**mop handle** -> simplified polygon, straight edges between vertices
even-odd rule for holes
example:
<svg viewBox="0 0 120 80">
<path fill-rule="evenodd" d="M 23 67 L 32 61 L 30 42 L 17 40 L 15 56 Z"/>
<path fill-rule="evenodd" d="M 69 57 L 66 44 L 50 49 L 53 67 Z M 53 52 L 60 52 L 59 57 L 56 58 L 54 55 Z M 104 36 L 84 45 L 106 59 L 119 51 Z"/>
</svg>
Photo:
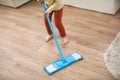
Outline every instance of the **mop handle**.
<svg viewBox="0 0 120 80">
<path fill-rule="evenodd" d="M 56 45 L 61 59 L 64 59 L 64 57 L 62 53 L 61 49 L 56 36 L 55 33 L 54 29 L 52 25 L 49 17 L 47 13 L 46 16 L 46 17 L 50 28 L 52 32 L 53 37 Z M 44 11 L 45 12 L 46 12 L 46 8 L 44 2 L 42 2 L 42 7 Z"/>
</svg>

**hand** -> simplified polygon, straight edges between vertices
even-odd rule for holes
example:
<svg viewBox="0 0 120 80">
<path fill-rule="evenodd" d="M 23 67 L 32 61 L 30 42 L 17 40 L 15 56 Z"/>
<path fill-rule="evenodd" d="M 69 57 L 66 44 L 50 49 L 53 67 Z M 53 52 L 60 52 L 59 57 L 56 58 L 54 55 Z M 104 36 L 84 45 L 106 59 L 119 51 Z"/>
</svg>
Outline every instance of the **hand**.
<svg viewBox="0 0 120 80">
<path fill-rule="evenodd" d="M 44 12 L 45 16 L 47 13 L 48 12 Z"/>
</svg>

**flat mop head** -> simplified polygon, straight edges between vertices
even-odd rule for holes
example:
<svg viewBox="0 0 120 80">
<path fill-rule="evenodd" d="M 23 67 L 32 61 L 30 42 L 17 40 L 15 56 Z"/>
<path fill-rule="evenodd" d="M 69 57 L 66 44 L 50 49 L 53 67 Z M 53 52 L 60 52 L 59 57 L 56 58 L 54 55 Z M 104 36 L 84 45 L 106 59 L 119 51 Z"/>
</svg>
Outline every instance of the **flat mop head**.
<svg viewBox="0 0 120 80">
<path fill-rule="evenodd" d="M 71 64 L 75 62 L 83 59 L 83 57 L 77 52 L 75 52 L 69 55 L 63 59 L 57 60 L 49 65 L 45 66 L 44 69 L 48 75 L 51 75 L 56 72 L 66 67 L 71 65 Z"/>
</svg>

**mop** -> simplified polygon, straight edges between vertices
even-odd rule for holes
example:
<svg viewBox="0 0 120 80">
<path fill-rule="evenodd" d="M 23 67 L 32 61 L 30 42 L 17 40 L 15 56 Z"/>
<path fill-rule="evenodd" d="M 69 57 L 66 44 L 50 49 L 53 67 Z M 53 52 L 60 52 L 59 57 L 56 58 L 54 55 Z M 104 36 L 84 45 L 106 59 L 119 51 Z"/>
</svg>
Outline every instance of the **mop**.
<svg viewBox="0 0 120 80">
<path fill-rule="evenodd" d="M 59 44 L 56 36 L 55 33 L 54 29 L 52 25 L 49 17 L 47 13 L 46 16 L 46 17 L 50 28 L 52 32 L 53 37 L 58 50 L 59 56 L 60 54 L 60 59 L 59 59 L 48 65 L 44 66 L 44 68 L 45 72 L 49 75 L 51 75 L 56 72 L 66 67 L 71 65 L 71 64 L 75 62 L 83 59 L 83 55 L 82 57 L 78 52 L 74 52 L 69 55 L 65 57 L 64 57 Z M 44 11 L 45 12 L 46 12 L 46 8 L 44 2 L 42 2 L 42 7 Z"/>
</svg>

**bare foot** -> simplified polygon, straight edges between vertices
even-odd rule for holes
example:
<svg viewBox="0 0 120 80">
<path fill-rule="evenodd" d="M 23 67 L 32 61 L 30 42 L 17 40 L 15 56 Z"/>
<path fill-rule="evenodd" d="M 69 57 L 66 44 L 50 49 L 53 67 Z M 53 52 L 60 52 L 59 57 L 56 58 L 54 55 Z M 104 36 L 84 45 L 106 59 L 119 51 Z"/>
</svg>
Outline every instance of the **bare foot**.
<svg viewBox="0 0 120 80">
<path fill-rule="evenodd" d="M 53 36 L 51 35 L 47 35 L 46 39 L 45 37 L 45 42 L 47 42 L 51 40 L 52 38 L 53 40 Z"/>
<path fill-rule="evenodd" d="M 69 43 L 69 42 L 67 37 L 65 37 L 62 39 L 63 45 L 65 45 Z"/>
</svg>

